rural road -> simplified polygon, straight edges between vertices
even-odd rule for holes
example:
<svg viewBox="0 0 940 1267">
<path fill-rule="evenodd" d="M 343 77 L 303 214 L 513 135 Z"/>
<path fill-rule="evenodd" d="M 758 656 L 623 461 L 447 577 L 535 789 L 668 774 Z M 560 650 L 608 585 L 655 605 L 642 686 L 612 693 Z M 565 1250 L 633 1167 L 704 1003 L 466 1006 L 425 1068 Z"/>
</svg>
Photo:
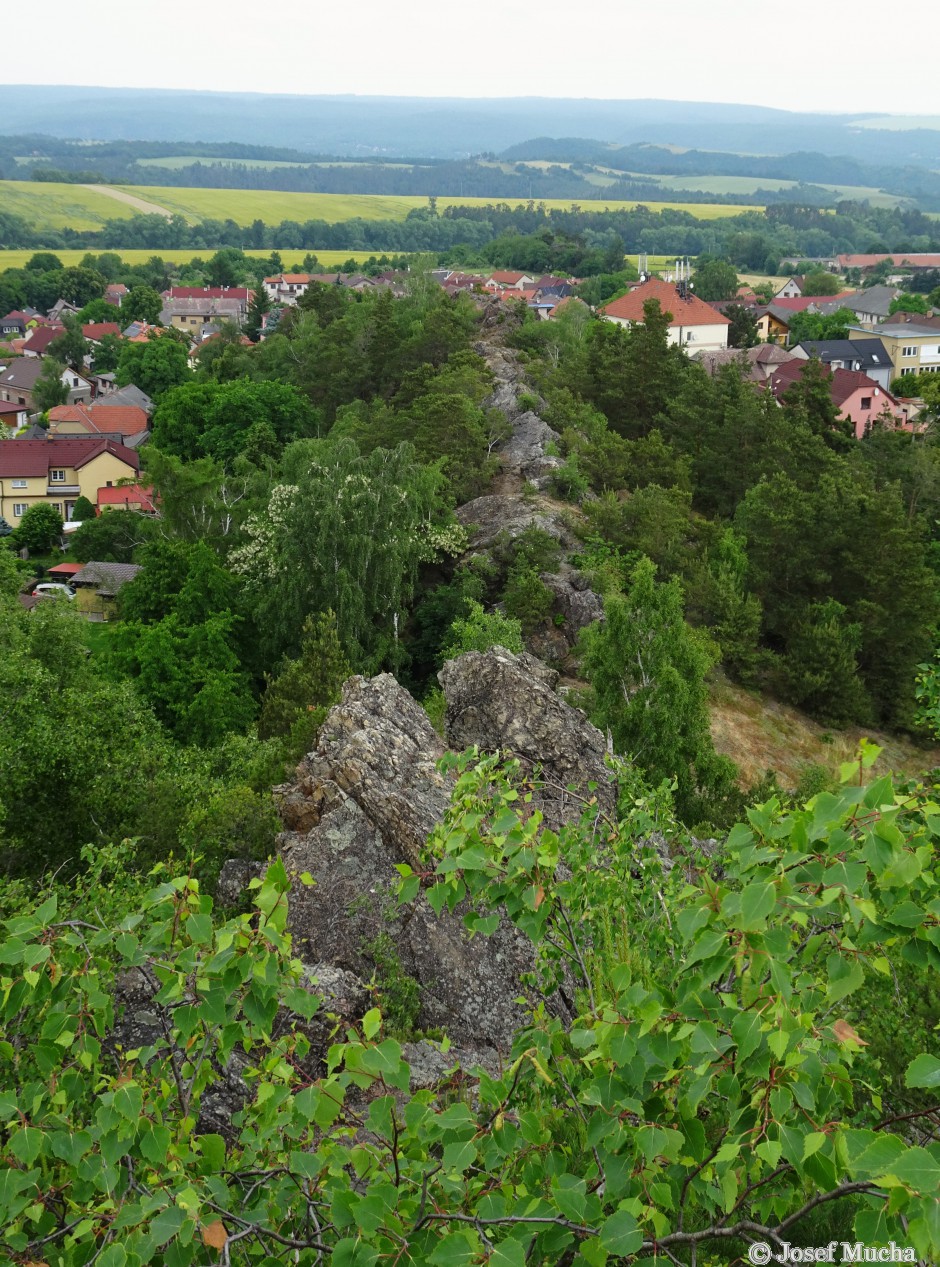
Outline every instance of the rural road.
<svg viewBox="0 0 940 1267">
<path fill-rule="evenodd" d="M 146 201 L 116 188 L 104 185 L 90 184 L 81 187 L 103 193 L 132 207 L 143 214 L 156 214 L 169 219 L 173 213 L 158 204 Z"/>
</svg>

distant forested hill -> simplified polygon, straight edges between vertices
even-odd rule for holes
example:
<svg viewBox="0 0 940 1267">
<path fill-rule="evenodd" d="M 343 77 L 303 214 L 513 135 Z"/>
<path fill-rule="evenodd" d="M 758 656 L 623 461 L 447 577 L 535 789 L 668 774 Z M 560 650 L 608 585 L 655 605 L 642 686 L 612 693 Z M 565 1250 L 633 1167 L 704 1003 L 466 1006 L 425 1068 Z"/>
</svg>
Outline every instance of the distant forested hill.
<svg viewBox="0 0 940 1267">
<path fill-rule="evenodd" d="M 0 131 L 7 134 L 37 132 L 85 139 L 232 142 L 248 145 L 274 145 L 320 153 L 405 155 L 451 158 L 483 151 L 501 151 L 534 136 L 593 137 L 621 146 L 642 142 L 753 154 L 782 154 L 797 151 L 815 151 L 885 163 L 940 167 L 940 131 L 872 130 L 843 115 L 803 114 L 748 105 L 652 101 L 563 100 L 537 97 L 481 99 L 279 95 L 16 85 L 0 87 Z"/>
</svg>

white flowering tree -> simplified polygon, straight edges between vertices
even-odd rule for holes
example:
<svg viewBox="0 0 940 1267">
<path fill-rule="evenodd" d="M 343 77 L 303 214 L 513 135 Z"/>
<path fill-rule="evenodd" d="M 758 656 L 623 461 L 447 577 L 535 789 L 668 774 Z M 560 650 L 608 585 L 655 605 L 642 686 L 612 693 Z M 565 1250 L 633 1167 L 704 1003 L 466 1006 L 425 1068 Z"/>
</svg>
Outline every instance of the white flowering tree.
<svg viewBox="0 0 940 1267">
<path fill-rule="evenodd" d="M 282 466 L 284 481 L 273 489 L 266 510 L 246 523 L 247 542 L 230 556 L 231 568 L 245 577 L 253 591 L 259 627 L 268 650 L 275 654 L 294 652 L 306 616 L 313 611 L 334 610 L 342 647 L 358 668 L 397 662 L 398 627 L 413 591 L 419 565 L 442 550 L 458 551 L 464 545 L 459 530 L 446 526 L 440 471 L 419 464 L 410 445 L 363 455 L 349 438 L 336 441 L 301 441 L 287 449 Z"/>
</svg>

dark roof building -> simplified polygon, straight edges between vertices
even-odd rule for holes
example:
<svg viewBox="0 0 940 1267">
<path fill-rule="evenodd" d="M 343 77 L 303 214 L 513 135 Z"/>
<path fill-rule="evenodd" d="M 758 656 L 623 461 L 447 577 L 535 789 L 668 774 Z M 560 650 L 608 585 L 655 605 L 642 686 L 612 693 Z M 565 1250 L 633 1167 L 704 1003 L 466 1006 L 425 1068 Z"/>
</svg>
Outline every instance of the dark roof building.
<svg viewBox="0 0 940 1267">
<path fill-rule="evenodd" d="M 127 446 L 103 437 L 49 437 L 45 439 L 15 439 L 0 443 L 0 478 L 25 478 L 46 476 L 50 469 L 69 468 L 77 470 L 102 453 L 107 452 L 139 471 L 139 455 Z"/>
<path fill-rule="evenodd" d="M 73 577 L 70 583 L 77 588 L 91 588 L 101 597 L 113 598 L 123 586 L 135 578 L 141 570 L 140 565 L 108 562 L 90 561 L 78 572 Z"/>
</svg>

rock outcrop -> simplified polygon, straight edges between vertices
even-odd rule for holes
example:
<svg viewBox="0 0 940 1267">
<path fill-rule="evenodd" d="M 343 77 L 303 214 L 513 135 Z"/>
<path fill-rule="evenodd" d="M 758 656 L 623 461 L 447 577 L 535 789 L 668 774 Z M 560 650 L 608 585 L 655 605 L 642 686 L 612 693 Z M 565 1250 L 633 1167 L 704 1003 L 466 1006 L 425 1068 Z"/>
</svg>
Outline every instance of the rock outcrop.
<svg viewBox="0 0 940 1267">
<path fill-rule="evenodd" d="M 549 446 L 556 444 L 560 437 L 545 421 L 532 411 L 526 411 L 513 418 L 511 435 L 497 450 L 505 469 L 540 488 L 548 486 L 552 473 L 564 464 L 560 456 L 548 452 Z"/>
<path fill-rule="evenodd" d="M 463 925 L 463 910 L 437 916 L 423 894 L 401 909 L 394 895 L 402 862 L 425 873 L 432 868 L 425 841 L 446 813 L 452 783 L 436 766 L 446 749 L 423 711 L 391 675 L 372 678 L 351 677 L 320 731 L 317 746 L 298 767 L 298 781 L 276 790 L 286 829 L 280 838 L 280 850 L 292 881 L 289 922 L 295 949 L 315 977 L 328 969 L 337 976 L 345 1013 L 361 1005 L 360 988 L 375 979 L 379 992 L 392 999 L 410 990 L 415 1030 L 441 1030 L 469 1050 L 505 1053 L 523 1017 L 520 977 L 532 968 L 532 947 L 506 919 L 491 936 L 470 938 Z M 483 655 L 473 652 L 447 664 L 439 675 L 447 702 L 447 745 L 509 752 L 542 777 L 536 803 L 554 827 L 577 816 L 593 782 L 602 808 L 613 807 L 614 787 L 604 764 L 604 736 L 553 691 L 558 675 L 534 658 L 496 648 Z M 556 995 L 549 1006 L 565 1012 L 568 1001 Z"/>
<path fill-rule="evenodd" d="M 604 735 L 588 721 L 584 713 L 566 703 L 555 691 L 559 674 L 528 653 L 517 656 L 497 646 L 484 653 L 472 652 L 446 663 L 438 676 L 447 702 L 445 725 L 449 747 L 459 750 L 475 745 L 486 751 L 499 750 L 520 759 L 527 771 L 539 774 L 538 802 L 549 825 L 556 829 L 565 821 L 579 816 L 582 800 L 596 795 L 600 809 L 610 813 L 615 807 L 615 787 L 605 763 L 606 744 Z M 589 784 L 597 784 L 596 791 L 590 793 Z"/>
<path fill-rule="evenodd" d="M 510 492 L 484 495 L 457 508 L 456 517 L 460 523 L 471 530 L 469 549 L 473 552 L 490 549 L 501 540 L 513 540 L 531 527 L 540 529 L 555 539 L 566 550 L 574 549 L 577 544 L 573 535 L 556 510 L 521 493 Z"/>
</svg>

